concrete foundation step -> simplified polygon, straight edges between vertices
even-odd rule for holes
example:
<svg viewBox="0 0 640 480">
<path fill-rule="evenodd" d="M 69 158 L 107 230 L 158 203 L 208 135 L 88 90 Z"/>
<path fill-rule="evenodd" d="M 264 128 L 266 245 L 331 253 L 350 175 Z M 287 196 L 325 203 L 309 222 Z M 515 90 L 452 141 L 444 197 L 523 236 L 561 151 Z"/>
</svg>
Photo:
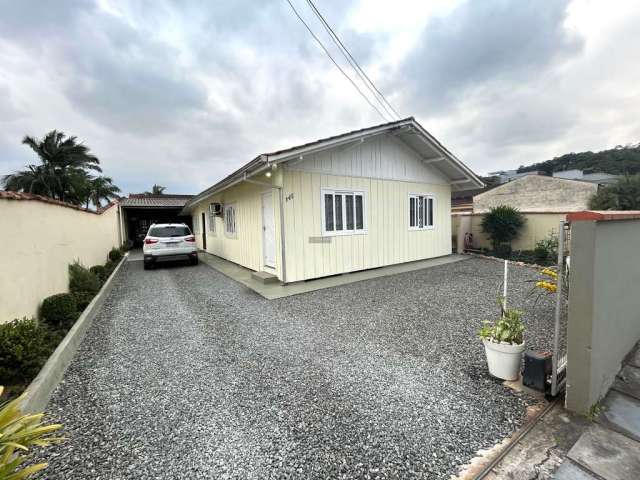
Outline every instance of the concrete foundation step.
<svg viewBox="0 0 640 480">
<path fill-rule="evenodd" d="M 258 272 L 254 272 L 251 274 L 251 278 L 263 284 L 271 284 L 279 282 L 277 276 L 271 273 L 263 271 Z"/>
</svg>

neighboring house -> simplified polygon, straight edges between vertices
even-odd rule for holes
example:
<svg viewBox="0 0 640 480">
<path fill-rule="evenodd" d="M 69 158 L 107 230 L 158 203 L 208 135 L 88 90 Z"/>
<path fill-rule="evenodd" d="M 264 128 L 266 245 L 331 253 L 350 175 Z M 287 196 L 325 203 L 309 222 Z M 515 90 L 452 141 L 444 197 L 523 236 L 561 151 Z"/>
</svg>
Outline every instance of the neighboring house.
<svg viewBox="0 0 640 480">
<path fill-rule="evenodd" d="M 482 187 L 482 181 L 412 118 L 350 132 L 259 156 L 226 178 L 199 194 L 186 204 L 183 213 L 192 215 L 198 245 L 203 250 L 253 270 L 271 273 L 285 283 L 441 256 L 451 254 L 451 191 Z"/>
<path fill-rule="evenodd" d="M 129 194 L 128 198 L 121 198 L 120 203 L 120 208 L 122 212 L 122 217 L 123 244 L 127 239 L 135 246 L 140 246 L 151 224 L 156 223 L 186 223 L 191 227 L 191 216 L 180 216 L 180 212 L 186 203 L 194 196 L 192 195 L 162 194 L 141 193 L 139 194 Z"/>
<path fill-rule="evenodd" d="M 518 170 L 499 170 L 501 171 L 489 172 L 489 176 L 498 177 L 498 181 L 500 184 L 507 183 L 522 177 L 530 175 L 544 175 L 544 172 L 540 171 L 536 171 L 518 172 Z"/>
<path fill-rule="evenodd" d="M 619 178 L 618 176 L 602 172 L 586 173 L 583 170 L 573 169 L 571 170 L 559 171 L 553 173 L 553 177 L 558 178 L 577 180 L 592 183 L 599 185 L 606 185 L 616 183 Z"/>
<path fill-rule="evenodd" d="M 483 188 L 479 188 L 461 191 L 452 191 L 451 198 L 451 208 L 453 213 L 473 212 L 473 200 L 474 196 L 494 188 L 498 185 L 488 185 Z"/>
<path fill-rule="evenodd" d="M 537 175 L 529 175 L 514 180 L 482 193 L 473 197 L 473 213 L 484 213 L 495 207 L 502 205 L 507 205 L 515 207 L 524 212 L 560 212 L 564 213 L 584 210 L 588 209 L 589 199 L 598 191 L 598 186 L 591 183 Z"/>
<path fill-rule="evenodd" d="M 516 250 L 533 250 L 537 242 L 558 231 L 560 221 L 564 220 L 567 213 L 587 210 L 589 199 L 598 191 L 598 185 L 587 182 L 537 175 L 527 175 L 497 186 L 491 189 L 473 196 L 473 211 L 453 212 L 453 234 L 456 239 L 458 252 L 464 248 L 465 238 L 469 244 L 471 237 L 474 248 L 491 248 L 490 239 L 482 231 L 481 224 L 483 215 L 492 208 L 503 205 L 508 205 L 519 209 L 527 220 L 517 239 L 512 242 L 512 247 Z"/>
</svg>

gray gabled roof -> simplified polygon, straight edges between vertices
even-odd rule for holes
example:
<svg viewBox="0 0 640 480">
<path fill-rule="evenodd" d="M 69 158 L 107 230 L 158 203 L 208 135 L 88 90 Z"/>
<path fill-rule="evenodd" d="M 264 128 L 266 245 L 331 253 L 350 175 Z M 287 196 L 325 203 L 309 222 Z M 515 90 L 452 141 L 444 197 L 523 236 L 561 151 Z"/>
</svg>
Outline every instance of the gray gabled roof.
<svg viewBox="0 0 640 480">
<path fill-rule="evenodd" d="M 217 183 L 195 196 L 185 206 L 183 213 L 200 201 L 223 190 L 272 164 L 280 163 L 295 159 L 304 154 L 309 154 L 368 136 L 395 130 L 403 133 L 398 136 L 416 151 L 427 146 L 434 156 L 426 161 L 443 160 L 437 167 L 442 173 L 455 181 L 455 189 L 459 190 L 484 187 L 484 182 L 417 122 L 413 116 L 405 119 L 351 131 L 341 134 L 320 139 L 288 148 L 261 154 Z"/>
</svg>

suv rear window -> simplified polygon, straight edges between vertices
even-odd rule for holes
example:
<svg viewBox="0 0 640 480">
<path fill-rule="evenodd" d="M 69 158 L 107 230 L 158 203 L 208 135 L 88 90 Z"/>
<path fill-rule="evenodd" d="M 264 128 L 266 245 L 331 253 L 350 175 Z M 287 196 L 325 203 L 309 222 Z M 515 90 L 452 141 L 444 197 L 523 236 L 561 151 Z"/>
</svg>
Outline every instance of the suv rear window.
<svg viewBox="0 0 640 480">
<path fill-rule="evenodd" d="M 151 227 L 147 235 L 154 237 L 181 237 L 191 235 L 189 228 L 185 226 L 165 226 L 161 227 Z"/>
</svg>

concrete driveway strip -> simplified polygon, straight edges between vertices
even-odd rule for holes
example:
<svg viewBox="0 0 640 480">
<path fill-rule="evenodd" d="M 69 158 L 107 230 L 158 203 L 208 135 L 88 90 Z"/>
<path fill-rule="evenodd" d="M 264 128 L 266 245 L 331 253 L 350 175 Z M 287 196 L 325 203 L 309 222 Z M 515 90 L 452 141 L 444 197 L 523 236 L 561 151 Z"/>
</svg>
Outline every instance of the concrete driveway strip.
<svg viewBox="0 0 640 480">
<path fill-rule="evenodd" d="M 482 347 L 475 336 L 481 320 L 497 315 L 496 298 L 501 279 L 501 264 L 486 259 L 471 260 L 269 301 L 202 264 L 196 267 L 177 265 L 144 272 L 141 262 L 128 262 L 48 406 L 48 411 L 65 425 L 68 442 L 42 452 L 50 463 L 47 478 L 156 479 L 197 478 L 447 478 L 483 448 L 491 447 L 519 427 L 531 398 L 515 393 L 487 375 Z M 553 306 L 544 299 L 526 318 L 530 325 L 526 340 L 532 347 L 549 348 Z M 510 305 L 533 308 L 533 298 L 526 298 L 533 272 L 529 269 L 513 267 Z"/>
</svg>

